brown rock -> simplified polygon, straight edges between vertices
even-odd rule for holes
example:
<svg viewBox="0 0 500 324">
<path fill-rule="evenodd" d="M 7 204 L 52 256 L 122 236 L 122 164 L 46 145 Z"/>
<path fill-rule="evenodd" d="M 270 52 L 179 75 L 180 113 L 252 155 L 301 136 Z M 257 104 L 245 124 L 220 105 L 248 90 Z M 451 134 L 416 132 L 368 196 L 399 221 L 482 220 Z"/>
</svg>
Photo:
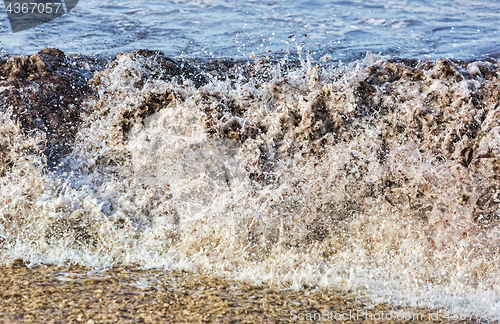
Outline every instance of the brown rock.
<svg viewBox="0 0 500 324">
<path fill-rule="evenodd" d="M 28 136 L 38 130 L 46 134 L 46 140 L 44 152 L 50 165 L 55 166 L 63 155 L 68 153 L 81 120 L 82 102 L 92 91 L 87 82 L 92 76 L 91 71 L 79 67 L 61 51 L 56 49 L 46 48 L 36 54 L 25 57 L 19 56 L 10 58 L 0 66 L 0 87 L 5 87 L 4 91 L 0 93 L 0 111 L 11 111 L 15 121 L 19 123 L 24 134 Z"/>
<path fill-rule="evenodd" d="M 115 53 L 115 59 L 108 64 L 106 68 L 110 70 L 117 65 L 117 61 L 122 55 L 127 54 L 133 59 L 140 60 L 143 65 L 149 73 L 143 77 L 143 83 L 149 78 L 154 79 L 166 80 L 171 81 L 175 79 L 179 81 L 186 79 L 192 80 L 196 87 L 200 87 L 208 82 L 207 77 L 197 68 L 194 65 L 184 61 L 179 61 L 166 57 L 163 52 L 159 51 L 146 50 L 142 49 L 129 53 Z M 98 80 L 94 78 L 91 83 L 93 84 L 97 84 Z M 140 84 L 136 86 L 142 86 L 143 84 Z"/>
</svg>

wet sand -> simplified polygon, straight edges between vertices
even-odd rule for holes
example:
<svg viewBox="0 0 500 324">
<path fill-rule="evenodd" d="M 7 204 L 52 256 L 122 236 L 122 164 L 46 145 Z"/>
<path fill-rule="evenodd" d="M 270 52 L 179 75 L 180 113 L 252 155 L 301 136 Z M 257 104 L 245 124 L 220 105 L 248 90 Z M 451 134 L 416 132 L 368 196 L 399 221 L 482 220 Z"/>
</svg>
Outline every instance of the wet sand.
<svg viewBox="0 0 500 324">
<path fill-rule="evenodd" d="M 389 305 L 379 305 L 374 308 L 369 306 L 359 298 L 349 297 L 338 292 L 280 290 L 250 286 L 243 283 L 237 283 L 181 272 L 174 273 L 155 270 L 140 270 L 129 268 L 118 268 L 106 270 L 97 270 L 76 266 L 43 266 L 28 268 L 20 260 L 11 265 L 0 267 L 0 323 L 176 323 L 199 322 L 240 323 L 280 323 L 311 322 L 314 315 L 319 322 L 335 322 L 334 315 L 346 314 L 341 322 L 376 323 L 375 317 L 396 309 Z M 456 321 L 432 317 L 436 311 L 427 309 L 403 309 L 406 314 L 419 314 L 416 319 L 383 321 L 395 323 L 416 322 L 422 323 L 477 322 L 472 320 Z M 374 317 L 370 321 L 369 314 Z"/>
</svg>

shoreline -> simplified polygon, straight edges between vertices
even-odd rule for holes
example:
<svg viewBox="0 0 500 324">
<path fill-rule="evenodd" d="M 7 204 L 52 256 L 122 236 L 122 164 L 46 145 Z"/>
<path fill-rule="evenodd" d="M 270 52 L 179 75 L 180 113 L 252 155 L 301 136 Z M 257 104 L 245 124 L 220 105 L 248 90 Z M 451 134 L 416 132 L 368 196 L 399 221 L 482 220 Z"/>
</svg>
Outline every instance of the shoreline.
<svg viewBox="0 0 500 324">
<path fill-rule="evenodd" d="M 94 270 L 79 266 L 39 266 L 28 269 L 20 259 L 9 266 L 2 266 L 0 273 L 1 292 L 0 305 L 0 318 L 7 322 L 38 323 L 151 323 L 216 322 L 249 323 L 266 322 L 281 323 L 312 322 L 314 315 L 319 322 L 336 322 L 335 317 L 343 322 L 360 323 L 390 322 L 395 323 L 419 322 L 424 323 L 442 323 L 451 322 L 434 310 L 423 308 L 392 308 L 388 303 L 371 307 L 361 299 L 339 293 L 315 290 L 295 291 L 288 289 L 279 290 L 262 287 L 250 286 L 244 283 L 180 272 L 167 272 L 159 270 L 142 270 L 126 267 L 103 270 Z M 394 321 L 385 316 L 394 311 L 400 318 Z M 481 323 L 476 320 L 467 319 L 459 323 Z"/>
</svg>

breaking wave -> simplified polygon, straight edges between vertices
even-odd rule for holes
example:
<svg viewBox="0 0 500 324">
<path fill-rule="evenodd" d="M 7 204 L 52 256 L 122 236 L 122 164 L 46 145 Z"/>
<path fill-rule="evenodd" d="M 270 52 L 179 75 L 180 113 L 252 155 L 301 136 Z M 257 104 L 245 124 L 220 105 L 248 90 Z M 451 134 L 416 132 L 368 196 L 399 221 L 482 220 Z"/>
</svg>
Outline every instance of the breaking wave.
<svg viewBox="0 0 500 324">
<path fill-rule="evenodd" d="M 88 64 L 60 54 L 65 66 L 79 66 L 83 72 L 95 72 L 89 82 L 68 95 L 82 94 L 74 109 L 80 109 L 73 128 L 66 129 L 68 119 L 40 127 L 26 121 L 13 101 L 4 100 L 0 112 L 0 261 L 7 264 L 20 257 L 30 264 L 71 262 L 92 267 L 128 266 L 193 271 L 264 285 L 300 289 L 307 287 L 344 290 L 369 297 L 375 302 L 489 312 L 491 319 L 500 320 L 500 169 L 500 147 L 499 66 L 488 62 L 472 62 L 391 60 L 369 54 L 363 59 L 343 66 L 288 56 L 279 61 L 268 60 L 203 62 L 196 68 L 192 62 L 171 60 L 156 52 L 141 51 L 119 55 L 103 69 L 91 69 Z M 40 89 L 39 76 L 28 71 L 19 81 L 2 81 L 2 96 L 12 96 L 16 88 L 25 102 Z M 53 154 L 65 145 L 70 147 L 61 154 Z M 54 53 L 44 53 L 42 61 Z M 55 132 L 62 128 L 67 136 Z M 61 99 L 64 109 L 70 104 Z"/>
</svg>

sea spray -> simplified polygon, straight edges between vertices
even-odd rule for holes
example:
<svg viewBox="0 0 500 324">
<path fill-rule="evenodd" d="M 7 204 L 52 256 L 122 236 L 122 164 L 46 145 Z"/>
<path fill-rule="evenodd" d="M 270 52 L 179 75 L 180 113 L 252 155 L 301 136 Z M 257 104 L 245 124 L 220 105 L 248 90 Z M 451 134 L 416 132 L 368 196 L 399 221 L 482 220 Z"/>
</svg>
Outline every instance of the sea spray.
<svg viewBox="0 0 500 324">
<path fill-rule="evenodd" d="M 313 287 L 346 290 L 371 297 L 373 301 L 414 306 L 446 307 L 452 311 L 484 310 L 497 320 L 500 312 L 498 203 L 500 150 L 497 65 L 484 62 L 460 64 L 446 60 L 431 61 L 392 61 L 369 54 L 365 59 L 341 66 L 307 63 L 300 66 L 262 59 L 231 64 L 228 72 L 211 76 L 210 69 L 182 77 L 165 77 L 158 56 L 133 53 L 119 55 L 104 71 L 96 72 L 91 82 L 95 96 L 90 97 L 70 153 L 64 157 L 58 169 L 37 166 L 34 153 L 13 155 L 0 185 L 1 259 L 6 264 L 19 257 L 32 264 L 71 262 L 93 267 L 128 266 L 194 271 L 263 285 L 294 288 Z M 7 113 L 2 114 L 2 125 L 14 125 Z M 8 156 L 14 149 L 11 144 L 4 146 Z"/>
</svg>

